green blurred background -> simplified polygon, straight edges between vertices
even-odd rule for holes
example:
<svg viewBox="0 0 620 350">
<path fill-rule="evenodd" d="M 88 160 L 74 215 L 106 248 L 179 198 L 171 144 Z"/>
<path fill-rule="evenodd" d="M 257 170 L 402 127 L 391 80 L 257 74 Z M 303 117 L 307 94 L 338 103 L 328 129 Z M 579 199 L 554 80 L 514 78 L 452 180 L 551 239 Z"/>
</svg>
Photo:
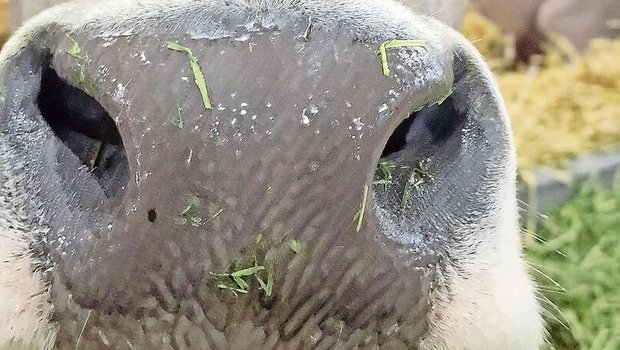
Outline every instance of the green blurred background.
<svg viewBox="0 0 620 350">
<path fill-rule="evenodd" d="M 540 297 L 548 327 L 551 349 L 616 350 L 620 348 L 620 175 L 618 175 L 612 188 L 604 188 L 591 181 L 580 185 L 577 194 L 567 203 L 551 211 L 549 216 L 541 220 L 540 228 L 536 233 L 526 234 L 526 259 L 531 266 L 533 277 L 537 280 L 540 287 Z"/>
</svg>

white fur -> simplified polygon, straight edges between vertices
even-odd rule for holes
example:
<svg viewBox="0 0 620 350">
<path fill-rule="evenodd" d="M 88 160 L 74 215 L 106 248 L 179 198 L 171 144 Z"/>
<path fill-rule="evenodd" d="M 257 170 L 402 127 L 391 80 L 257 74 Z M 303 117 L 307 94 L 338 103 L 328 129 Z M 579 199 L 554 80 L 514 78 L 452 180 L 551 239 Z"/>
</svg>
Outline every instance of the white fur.
<svg viewBox="0 0 620 350">
<path fill-rule="evenodd" d="M 48 349 L 55 333 L 49 321 L 52 309 L 49 303 L 49 291 L 40 272 L 34 272 L 34 263 L 29 249 L 36 231 L 22 222 L 20 218 L 24 217 L 22 199 L 17 197 L 20 178 L 18 174 L 10 172 L 5 156 L 11 152 L 6 148 L 2 139 L 0 139 L 0 178 L 7 178 L 0 191 L 0 349 L 11 343 L 26 344 L 37 349 Z M 12 165 L 20 169 L 20 161 L 14 161 Z"/>
<path fill-rule="evenodd" d="M 462 21 L 468 5 L 468 0 L 437 0 L 431 1 L 409 0 L 397 0 L 407 6 L 413 11 L 417 13 L 429 15 L 449 25 L 454 28 L 459 28 Z M 25 20 L 34 16 L 43 10 L 52 6 L 67 2 L 67 0 L 31 0 L 27 1 L 17 0 L 11 0 L 11 17 L 12 27 L 17 28 Z"/>
<path fill-rule="evenodd" d="M 422 343 L 422 349 L 515 349 L 537 349 L 541 347 L 544 336 L 544 328 L 541 318 L 533 284 L 527 274 L 526 266 L 521 256 L 521 245 L 518 224 L 516 218 L 516 207 L 514 196 L 514 186 L 509 181 L 499 197 L 504 206 L 496 219 L 497 231 L 487 232 L 486 237 L 500 236 L 496 239 L 489 239 L 482 243 L 477 255 L 468 259 L 467 264 L 459 264 L 459 271 L 449 265 L 445 273 L 445 282 L 448 287 L 443 293 L 436 293 L 430 317 L 432 328 L 430 334 Z"/>
<path fill-rule="evenodd" d="M 48 302 L 48 292 L 39 273 L 32 273 L 32 262 L 28 254 L 27 242 L 23 241 L 23 233 L 0 227 L 0 346 L 11 340 L 27 342 L 39 349 L 43 349 L 50 330 L 48 323 L 51 308 Z"/>
</svg>

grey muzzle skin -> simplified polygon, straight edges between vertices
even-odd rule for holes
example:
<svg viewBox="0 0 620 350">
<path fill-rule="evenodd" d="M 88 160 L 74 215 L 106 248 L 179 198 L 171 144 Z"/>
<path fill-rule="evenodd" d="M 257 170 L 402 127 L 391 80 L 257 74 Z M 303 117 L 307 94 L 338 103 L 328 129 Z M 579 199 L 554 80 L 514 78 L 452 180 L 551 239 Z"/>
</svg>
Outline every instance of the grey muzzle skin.
<svg viewBox="0 0 620 350">
<path fill-rule="evenodd" d="M 44 272 L 49 285 L 57 347 L 158 349 L 255 348 L 415 348 L 427 331 L 431 294 L 444 287 L 442 267 L 468 258 L 455 253 L 494 213 L 497 188 L 513 174 L 511 137 L 503 109 L 486 70 L 464 40 L 444 26 L 428 19 L 384 21 L 385 29 L 363 28 L 354 20 L 333 20 L 312 10 L 255 9 L 249 8 L 214 11 L 206 22 L 217 20 L 217 30 L 163 16 L 136 13 L 136 28 L 120 22 L 110 34 L 93 21 L 74 26 L 51 22 L 33 33 L 20 50 L 4 55 L 1 86 L 4 96 L 0 110 L 4 164 L 19 164 L 9 169 L 26 197 L 24 223 L 44 229 L 32 242 L 34 269 Z M 213 109 L 205 108 L 187 53 L 168 49 L 170 41 L 188 48 L 198 61 Z M 389 77 L 383 76 L 379 44 L 392 39 L 425 39 L 425 45 L 388 50 Z M 247 286 L 225 274 L 254 268 L 253 272 L 239 274 Z M 498 238 L 478 236 L 475 241 Z"/>
</svg>

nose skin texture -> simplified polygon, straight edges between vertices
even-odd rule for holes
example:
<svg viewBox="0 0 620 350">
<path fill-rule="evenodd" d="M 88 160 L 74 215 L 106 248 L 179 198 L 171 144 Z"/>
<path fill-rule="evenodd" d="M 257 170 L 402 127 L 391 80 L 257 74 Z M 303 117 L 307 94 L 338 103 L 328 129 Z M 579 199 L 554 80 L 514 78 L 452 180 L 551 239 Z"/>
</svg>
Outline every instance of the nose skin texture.
<svg viewBox="0 0 620 350">
<path fill-rule="evenodd" d="M 357 338 L 352 331 L 363 326 L 375 328 L 375 334 L 399 321 L 406 332 L 392 341 L 412 344 L 425 330 L 426 296 L 429 290 L 427 265 L 437 262 L 434 256 L 411 257 L 409 261 L 395 259 L 394 247 L 376 244 L 377 228 L 366 220 L 358 233 L 353 220 L 386 138 L 409 111 L 447 95 L 451 84 L 450 63 L 436 60 L 423 48 L 401 72 L 401 82 L 383 77 L 375 46 L 358 43 L 352 35 L 315 29 L 309 42 L 298 40 L 306 23 L 298 21 L 275 31 L 259 32 L 242 41 L 227 39 L 197 41 L 182 33 L 170 33 L 167 37 L 144 35 L 137 38 L 94 39 L 53 30 L 46 39 L 54 43 L 50 64 L 64 80 L 83 88 L 84 82 L 71 80 L 74 71 L 96 82 L 97 97 L 110 115 L 115 117 L 129 160 L 130 182 L 114 197 L 106 199 L 85 174 L 88 170 L 67 162 L 67 150 L 45 129 L 40 139 L 47 156 L 41 160 L 54 174 L 42 184 L 45 199 L 59 203 L 45 213 L 49 220 L 48 249 L 58 268 L 52 296 L 60 324 L 59 344 L 74 344 L 80 333 L 86 308 L 91 310 L 86 334 L 103 331 L 108 342 L 129 340 L 136 347 L 153 339 L 133 339 L 144 322 L 151 328 L 146 334 L 187 332 L 188 345 L 202 340 L 217 346 L 223 337 L 237 338 L 247 323 L 278 329 L 289 346 L 303 346 L 318 325 L 315 317 L 327 324 L 345 323 L 351 341 Z M 275 266 L 275 294 L 269 299 L 256 292 L 238 300 L 218 286 L 210 272 L 226 272 L 252 254 Z M 201 64 L 215 109 L 204 110 L 186 55 L 165 49 L 169 41 L 188 45 Z M 183 211 L 191 197 L 198 198 L 199 227 L 183 222 Z M 88 64 L 67 54 L 76 40 Z M 400 117 L 382 118 L 377 111 L 385 103 Z M 292 238 L 303 243 L 303 250 L 294 255 L 287 246 Z M 438 79 L 427 81 L 416 72 L 420 69 L 436 71 Z M 180 313 L 190 321 L 185 329 L 168 317 Z M 148 220 L 150 209 L 158 213 L 155 223 Z M 204 334 L 195 335 L 192 326 L 206 329 Z M 82 337 L 83 345 L 102 343 Z M 247 345 L 272 340 L 254 338 Z M 144 55 L 152 63 L 146 66 L 139 58 Z M 390 91 L 398 91 L 399 97 L 388 96 Z M 22 123 L 8 123 L 17 130 Z M 263 242 L 254 244 L 259 233 Z M 153 344 L 165 344 L 164 337 Z"/>
<path fill-rule="evenodd" d="M 333 8 L 263 9 L 225 3 L 205 4 L 195 19 L 187 6 L 170 6 L 167 17 L 118 4 L 119 9 L 88 13 L 74 24 L 43 24 L 13 56 L 15 39 L 4 52 L 3 141 L 11 146 L 16 163 L 28 158 L 25 181 L 31 189 L 26 211 L 48 229 L 33 248 L 46 264 L 58 348 L 291 348 L 370 347 L 417 348 L 424 337 L 432 349 L 435 294 L 448 288 L 444 279 L 447 263 L 465 267 L 480 246 L 503 240 L 489 231 L 503 213 L 497 209 L 496 191 L 514 170 L 510 135 L 502 107 L 479 62 L 456 43 L 462 39 L 437 23 L 393 11 L 373 21 L 381 6 L 355 7 L 362 14 L 334 19 Z M 271 294 L 250 275 L 247 295 L 220 287 L 230 278 L 218 275 L 258 265 L 274 280 Z M 392 74 L 384 77 L 377 49 L 382 42 L 393 38 L 426 40 L 423 46 L 389 51 L 388 59 Z M 371 185 L 382 152 L 394 164 L 394 185 L 382 190 Z M 206 109 L 187 53 L 168 49 L 171 42 L 187 47 L 200 67 L 213 108 Z M 410 188 L 410 200 L 402 199 L 418 166 L 430 158 L 424 184 Z M 71 85 L 93 97 L 62 102 Z M 134 13 L 139 20 L 120 21 L 117 11 Z M 65 116 L 82 113 L 80 124 Z M 390 139 L 395 145 L 387 155 L 383 149 Z M 403 140 L 390 138 L 402 127 Z M 58 13 L 75 13 L 70 4 Z M 300 249 L 291 249 L 291 241 L 300 242 Z M 518 242 L 509 241 L 517 256 Z"/>
</svg>

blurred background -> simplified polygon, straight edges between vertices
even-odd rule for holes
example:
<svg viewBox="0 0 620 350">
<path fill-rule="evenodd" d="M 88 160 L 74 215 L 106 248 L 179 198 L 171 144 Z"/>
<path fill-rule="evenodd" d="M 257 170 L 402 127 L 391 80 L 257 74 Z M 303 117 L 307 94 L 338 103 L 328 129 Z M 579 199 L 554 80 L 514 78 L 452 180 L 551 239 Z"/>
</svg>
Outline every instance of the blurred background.
<svg viewBox="0 0 620 350">
<path fill-rule="evenodd" d="M 532 275 L 541 287 L 539 295 L 549 330 L 549 349 L 620 350 L 620 174 L 617 170 L 620 166 L 620 0 L 400 0 L 416 11 L 431 15 L 460 30 L 478 49 L 494 72 L 512 121 L 518 152 L 521 207 L 526 256 Z M 27 18 L 47 7 L 64 0 L 0 0 L 0 44 Z"/>
<path fill-rule="evenodd" d="M 564 0 L 532 1 L 470 0 L 471 5 L 460 28 L 485 57 L 495 74 L 511 118 L 518 151 L 526 256 L 532 275 L 540 285 L 540 297 L 549 331 L 550 349 L 620 349 L 620 175 L 618 171 L 620 160 L 620 0 Z"/>
</svg>

